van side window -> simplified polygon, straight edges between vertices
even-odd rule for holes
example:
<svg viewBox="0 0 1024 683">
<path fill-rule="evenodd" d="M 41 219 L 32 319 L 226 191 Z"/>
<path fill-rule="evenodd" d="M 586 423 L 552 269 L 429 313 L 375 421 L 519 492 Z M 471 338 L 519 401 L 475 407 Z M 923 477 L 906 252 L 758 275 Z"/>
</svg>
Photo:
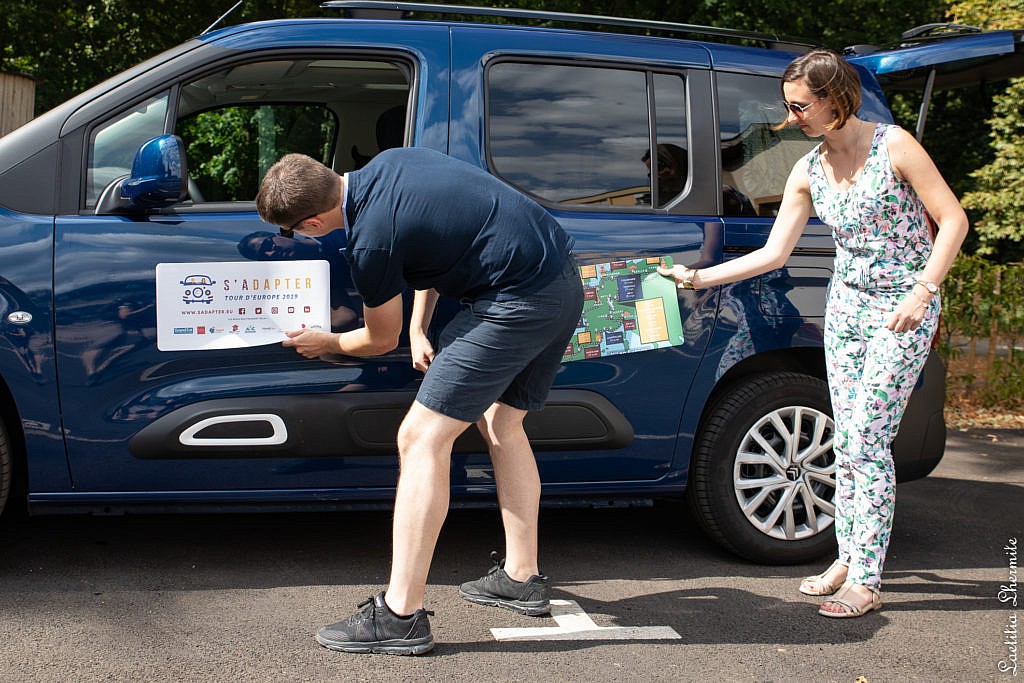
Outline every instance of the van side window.
<svg viewBox="0 0 1024 683">
<path fill-rule="evenodd" d="M 682 192 L 686 181 L 686 123 L 683 78 L 673 75 L 656 75 L 646 71 L 580 65 L 498 62 L 487 71 L 487 150 L 493 173 L 527 193 L 546 202 L 564 205 L 652 208 L 652 174 L 660 179 L 657 206 L 662 206 Z M 656 98 L 658 154 L 651 158 L 651 113 L 647 103 Z"/>
<path fill-rule="evenodd" d="M 182 86 L 175 129 L 185 142 L 190 178 L 190 195 L 194 202 L 253 201 L 264 172 L 280 157 L 291 152 L 306 154 L 341 172 L 361 167 L 378 152 L 404 143 L 409 83 L 408 70 L 389 61 L 305 58 L 257 62 L 235 65 Z"/>
<path fill-rule="evenodd" d="M 164 129 L 169 95 L 164 92 L 137 105 L 95 128 L 90 135 L 86 183 L 86 208 L 94 208 L 99 195 L 110 182 L 129 173 L 137 150 L 142 143 L 164 133 Z"/>
<path fill-rule="evenodd" d="M 687 146 L 687 132 L 684 82 L 678 75 L 654 74 L 656 136 L 659 155 L 658 172 L 658 196 L 657 207 L 665 206 L 682 194 L 689 176 L 689 164 Z"/>
<path fill-rule="evenodd" d="M 805 136 L 797 127 L 778 128 L 786 117 L 778 78 L 719 72 L 717 79 L 722 163 L 723 211 L 725 215 L 752 215 L 772 217 L 778 212 L 786 182 L 793 165 L 818 142 Z"/>
</svg>

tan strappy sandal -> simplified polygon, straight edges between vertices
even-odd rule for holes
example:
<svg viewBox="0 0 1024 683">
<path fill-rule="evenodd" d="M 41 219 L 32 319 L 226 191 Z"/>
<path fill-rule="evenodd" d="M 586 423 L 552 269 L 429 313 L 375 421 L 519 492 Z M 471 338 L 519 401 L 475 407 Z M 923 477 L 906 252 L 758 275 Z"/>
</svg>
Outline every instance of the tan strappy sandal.
<svg viewBox="0 0 1024 683">
<path fill-rule="evenodd" d="M 879 591 L 868 586 L 863 586 L 871 591 L 871 599 L 867 604 L 858 605 L 843 597 L 849 592 L 854 583 L 847 581 L 837 595 L 823 602 L 819 610 L 820 615 L 832 618 L 850 618 L 859 617 L 873 610 L 881 610 L 882 604 Z M 835 612 L 826 610 L 824 606 L 831 603 L 841 606 L 841 611 Z"/>
<path fill-rule="evenodd" d="M 803 594 L 813 596 L 825 596 L 834 594 L 845 582 L 845 578 L 832 583 L 825 578 L 837 565 L 846 566 L 837 559 L 823 572 L 817 575 L 806 577 L 800 584 L 799 591 Z"/>
</svg>

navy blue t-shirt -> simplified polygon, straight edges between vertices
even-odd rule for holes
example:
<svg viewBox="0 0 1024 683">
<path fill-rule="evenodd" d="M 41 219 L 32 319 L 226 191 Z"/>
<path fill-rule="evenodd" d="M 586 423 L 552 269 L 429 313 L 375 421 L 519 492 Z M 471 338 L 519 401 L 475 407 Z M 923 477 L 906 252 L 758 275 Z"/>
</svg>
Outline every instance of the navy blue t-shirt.
<svg viewBox="0 0 1024 683">
<path fill-rule="evenodd" d="M 478 167 L 425 148 L 393 148 L 380 153 L 363 168 L 348 174 L 346 209 L 349 232 L 345 254 L 351 266 L 353 281 L 368 307 L 380 306 L 409 287 L 420 290 L 432 288 L 449 297 L 507 299 L 532 292 L 550 283 L 560 272 L 574 241 L 541 206 Z"/>
</svg>

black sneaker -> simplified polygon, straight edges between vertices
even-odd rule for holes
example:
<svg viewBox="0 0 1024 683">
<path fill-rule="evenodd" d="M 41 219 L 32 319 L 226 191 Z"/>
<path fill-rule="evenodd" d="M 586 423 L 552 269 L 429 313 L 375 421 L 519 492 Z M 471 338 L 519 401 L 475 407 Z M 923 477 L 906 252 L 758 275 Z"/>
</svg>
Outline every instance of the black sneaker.
<svg viewBox="0 0 1024 683">
<path fill-rule="evenodd" d="M 358 653 L 377 653 L 399 655 L 418 655 L 430 651 L 434 646 L 428 616 L 434 614 L 421 608 L 408 617 L 399 617 L 391 611 L 384 601 L 384 593 L 380 592 L 359 604 L 362 609 L 343 621 L 320 628 L 315 637 L 319 644 L 331 650 Z"/>
<path fill-rule="evenodd" d="M 465 600 L 478 604 L 505 608 L 524 615 L 532 616 L 547 615 L 550 611 L 550 589 L 547 576 L 541 575 L 534 575 L 524 582 L 515 581 L 508 576 L 504 569 L 504 559 L 498 561 L 496 552 L 492 552 L 491 556 L 494 566 L 485 576 L 477 580 L 464 583 L 460 586 L 459 593 Z"/>
</svg>

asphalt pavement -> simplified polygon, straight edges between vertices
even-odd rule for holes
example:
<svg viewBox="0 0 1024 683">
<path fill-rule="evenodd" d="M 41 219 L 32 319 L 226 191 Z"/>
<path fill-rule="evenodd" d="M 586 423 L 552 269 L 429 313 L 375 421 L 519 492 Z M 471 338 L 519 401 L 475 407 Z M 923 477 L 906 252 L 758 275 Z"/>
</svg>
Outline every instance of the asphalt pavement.
<svg viewBox="0 0 1024 683">
<path fill-rule="evenodd" d="M 531 618 L 463 602 L 456 585 L 489 569 L 488 551 L 502 547 L 496 511 L 455 509 L 449 516 L 431 573 L 428 596 L 437 647 L 433 653 L 417 658 L 341 654 L 318 647 L 312 637 L 318 627 L 352 613 L 357 603 L 386 584 L 390 542 L 387 512 L 99 517 L 37 517 L 0 526 L 0 681 L 395 681 L 420 680 L 527 681 L 852 681 L 1023 681 L 1018 652 L 1017 553 L 1024 526 L 1024 432 L 951 432 L 944 461 L 930 477 L 898 486 L 896 523 L 885 573 L 884 608 L 857 620 L 831 620 L 816 615 L 818 601 L 796 592 L 800 577 L 819 571 L 829 562 L 787 567 L 756 566 L 721 551 L 697 531 L 682 506 L 660 505 L 650 509 L 546 510 L 542 511 L 542 566 L 553 582 L 559 617 Z"/>
</svg>

